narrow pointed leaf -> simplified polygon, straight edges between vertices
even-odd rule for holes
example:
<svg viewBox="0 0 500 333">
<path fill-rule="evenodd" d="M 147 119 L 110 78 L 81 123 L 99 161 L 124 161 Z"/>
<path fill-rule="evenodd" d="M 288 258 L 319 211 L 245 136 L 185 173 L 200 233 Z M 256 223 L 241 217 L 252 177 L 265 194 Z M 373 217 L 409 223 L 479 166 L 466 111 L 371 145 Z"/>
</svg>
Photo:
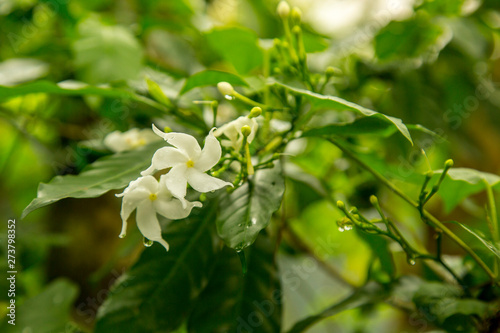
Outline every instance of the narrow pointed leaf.
<svg viewBox="0 0 500 333">
<path fill-rule="evenodd" d="M 38 190 L 37 196 L 23 211 L 22 218 L 34 210 L 45 206 L 65 198 L 90 198 L 97 197 L 111 190 L 123 188 L 131 181 L 140 176 L 140 172 L 146 169 L 151 164 L 151 158 L 156 150 L 165 145 L 161 142 L 151 144 L 142 148 L 101 158 L 82 171 L 79 175 L 74 175 L 56 176 L 48 183 L 40 183 Z"/>
<path fill-rule="evenodd" d="M 486 249 L 499 259 L 500 259 L 500 249 L 492 242 L 487 239 L 483 236 L 482 236 L 477 232 L 467 226 L 466 225 L 456 221 L 452 221 L 450 222 L 458 225 L 463 229 L 473 236 L 475 240 L 477 240 L 481 247 Z M 471 244 L 472 247 L 475 244 Z"/>
<path fill-rule="evenodd" d="M 282 87 L 294 93 L 304 97 L 311 103 L 312 108 L 311 112 L 315 110 L 326 109 L 341 111 L 350 111 L 364 117 L 372 117 L 377 118 L 387 123 L 401 133 L 409 142 L 413 144 L 411 136 L 408 129 L 402 121 L 401 119 L 385 115 L 366 108 L 338 97 L 326 95 L 323 95 L 306 90 L 289 86 L 274 81 L 275 85 Z"/>
<path fill-rule="evenodd" d="M 233 192 L 224 196 L 220 202 L 221 211 L 216 223 L 219 236 L 223 239 L 226 245 L 239 251 L 251 245 L 255 240 L 260 231 L 266 227 L 269 223 L 272 215 L 280 206 L 284 191 L 284 179 L 282 174 L 280 164 L 271 169 L 265 169 L 256 171 L 255 175 L 247 182 Z"/>
</svg>

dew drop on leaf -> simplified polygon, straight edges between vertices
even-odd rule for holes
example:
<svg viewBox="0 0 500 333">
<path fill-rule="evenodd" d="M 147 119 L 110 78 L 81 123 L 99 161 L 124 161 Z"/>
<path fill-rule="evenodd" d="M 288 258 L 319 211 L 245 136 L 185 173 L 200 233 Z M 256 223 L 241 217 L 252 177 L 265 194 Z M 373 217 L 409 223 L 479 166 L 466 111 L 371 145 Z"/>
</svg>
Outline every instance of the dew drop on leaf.
<svg viewBox="0 0 500 333">
<path fill-rule="evenodd" d="M 151 247 L 153 245 L 153 241 L 148 239 L 144 237 L 143 240 L 143 242 L 144 246 L 149 247 Z"/>
</svg>

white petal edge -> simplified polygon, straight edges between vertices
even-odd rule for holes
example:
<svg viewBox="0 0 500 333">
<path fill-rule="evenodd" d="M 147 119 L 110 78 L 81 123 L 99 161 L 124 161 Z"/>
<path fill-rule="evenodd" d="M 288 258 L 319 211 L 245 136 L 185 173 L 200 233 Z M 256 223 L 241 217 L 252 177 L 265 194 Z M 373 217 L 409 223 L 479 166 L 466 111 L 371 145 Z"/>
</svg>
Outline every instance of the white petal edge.
<svg viewBox="0 0 500 333">
<path fill-rule="evenodd" d="M 210 170 L 214 166 L 218 163 L 221 157 L 222 153 L 221 145 L 214 135 L 215 127 L 209 133 L 206 138 L 204 147 L 201 153 L 199 159 L 195 163 L 195 168 L 203 172 Z"/>
<path fill-rule="evenodd" d="M 144 176 L 153 174 L 157 170 L 161 170 L 175 166 L 176 164 L 185 163 L 190 159 L 178 149 L 171 147 L 164 147 L 157 150 L 154 154 L 152 158 L 152 162 L 151 166 L 147 169 L 140 173 Z"/>
<path fill-rule="evenodd" d="M 187 179 L 188 183 L 197 191 L 202 193 L 214 191 L 226 186 L 230 186 L 233 187 L 233 184 L 211 176 L 193 168 L 186 171 Z"/>
<path fill-rule="evenodd" d="M 183 133 L 169 132 L 171 133 L 165 133 L 160 130 L 153 124 L 153 131 L 158 135 L 164 139 L 168 143 L 176 147 L 184 152 L 190 159 L 194 159 L 198 157 L 201 152 L 201 149 L 197 141 L 193 136 Z"/>
<path fill-rule="evenodd" d="M 138 206 L 136 216 L 137 224 L 138 228 L 143 236 L 149 240 L 158 242 L 165 247 L 168 252 L 169 246 L 167 242 L 162 238 L 161 228 L 157 217 L 151 201 L 149 202 L 145 201 Z"/>
</svg>

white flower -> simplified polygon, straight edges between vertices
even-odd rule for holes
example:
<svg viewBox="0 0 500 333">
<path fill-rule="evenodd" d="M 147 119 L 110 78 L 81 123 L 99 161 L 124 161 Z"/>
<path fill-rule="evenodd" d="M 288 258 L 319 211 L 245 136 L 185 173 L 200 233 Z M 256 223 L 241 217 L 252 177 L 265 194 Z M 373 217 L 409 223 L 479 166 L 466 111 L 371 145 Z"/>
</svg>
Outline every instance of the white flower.
<svg viewBox="0 0 500 333">
<path fill-rule="evenodd" d="M 121 211 L 122 225 L 122 229 L 120 235 L 120 239 L 126 236 L 127 220 L 132 212 L 137 208 L 136 217 L 137 225 L 143 236 L 149 240 L 159 242 L 168 251 L 169 247 L 168 243 L 162 238 L 161 228 L 157 217 L 157 213 L 169 219 L 181 219 L 187 217 L 190 213 L 193 207 L 201 207 L 201 202 L 191 202 L 184 200 L 184 203 L 173 197 L 171 193 L 163 183 L 165 175 L 162 175 L 159 182 L 152 176 L 141 177 L 136 180 L 132 181 L 123 193 L 116 195 L 123 198 Z"/>
<path fill-rule="evenodd" d="M 194 136 L 183 133 L 164 133 L 158 129 L 153 125 L 153 131 L 174 147 L 166 147 L 158 149 L 153 156 L 151 166 L 140 174 L 144 175 L 149 175 L 156 171 L 171 168 L 169 172 L 165 176 L 165 184 L 174 196 L 180 199 L 185 198 L 187 183 L 194 189 L 199 192 L 207 192 L 216 190 L 226 186 L 232 186 L 232 184 L 211 176 L 205 173 L 218 163 L 221 157 L 221 149 L 220 144 L 213 134 L 213 128 L 205 140 L 205 145 L 202 151 Z"/>
<path fill-rule="evenodd" d="M 251 131 L 247 138 L 247 142 L 251 143 L 255 137 L 258 126 L 257 122 L 254 118 L 250 118 L 242 116 L 222 126 L 215 131 L 214 134 L 217 137 L 223 134 L 230 140 L 222 140 L 222 144 L 225 146 L 230 146 L 238 152 L 241 148 L 244 136 L 242 133 L 241 128 L 244 126 L 250 126 Z"/>
<path fill-rule="evenodd" d="M 158 137 L 149 129 L 144 129 L 140 130 L 135 128 L 125 132 L 115 131 L 107 135 L 104 140 L 104 144 L 106 147 L 114 152 L 120 152 L 134 149 L 147 144 L 158 140 Z"/>
</svg>

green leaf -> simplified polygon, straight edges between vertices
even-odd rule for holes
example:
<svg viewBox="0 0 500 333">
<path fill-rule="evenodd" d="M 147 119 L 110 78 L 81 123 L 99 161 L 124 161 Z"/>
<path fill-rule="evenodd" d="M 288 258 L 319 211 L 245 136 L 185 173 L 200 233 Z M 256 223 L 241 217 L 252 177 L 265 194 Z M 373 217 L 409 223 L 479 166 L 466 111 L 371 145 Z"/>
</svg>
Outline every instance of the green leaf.
<svg viewBox="0 0 500 333">
<path fill-rule="evenodd" d="M 475 319 L 471 316 L 476 316 L 484 318 L 492 314 L 493 306 L 480 300 L 472 299 L 462 298 L 462 292 L 458 286 L 449 285 L 436 282 L 424 282 L 415 293 L 413 297 L 413 301 L 420 313 L 424 314 L 430 322 L 451 332 L 468 332 L 475 331 Z"/>
<path fill-rule="evenodd" d="M 75 56 L 75 64 L 85 81 L 91 83 L 103 83 L 121 80 L 133 79 L 137 77 L 142 67 L 142 49 L 140 44 L 131 32 L 122 26 L 109 26 L 105 25 L 92 17 L 83 21 L 78 24 L 78 31 L 81 37 L 75 41 L 73 45 L 73 49 Z"/>
<path fill-rule="evenodd" d="M 325 51 L 328 47 L 329 45 L 329 41 L 328 39 L 324 37 L 307 31 L 303 31 L 302 37 L 303 37 L 304 48 L 307 53 L 312 53 Z"/>
<path fill-rule="evenodd" d="M 414 58 L 418 61 L 435 59 L 439 51 L 445 47 L 451 39 L 451 32 L 437 24 L 433 23 L 429 17 L 422 12 L 405 21 L 392 21 L 385 27 L 381 29 L 374 39 L 376 56 L 383 61 L 409 61 Z"/>
<path fill-rule="evenodd" d="M 15 326 L 10 324 L 5 324 L 2 331 L 6 333 L 26 331 L 43 333 L 62 332 L 72 332 L 75 324 L 71 323 L 70 314 L 73 304 L 78 294 L 78 287 L 73 283 L 64 279 L 59 279 L 52 282 L 38 295 L 25 301 L 22 305 L 16 307 L 15 316 Z M 11 320 L 8 316 L 6 320 Z"/>
<path fill-rule="evenodd" d="M 92 86 L 81 82 L 71 81 L 64 81 L 57 84 L 47 81 L 38 81 L 10 87 L 0 86 L 0 102 L 15 97 L 35 93 L 42 93 L 77 96 L 82 95 L 92 95 L 115 98 L 132 97 L 133 93 L 124 90 L 113 88 L 108 88 Z"/>
<path fill-rule="evenodd" d="M 218 207 L 222 208 L 216 223 L 219 236 L 223 239 L 227 246 L 240 251 L 252 244 L 261 230 L 265 228 L 269 223 L 272 215 L 280 206 L 284 191 L 284 180 L 281 169 L 281 167 L 278 163 L 274 168 L 270 169 L 257 170 L 254 176 L 247 182 L 229 194 L 222 197 Z"/>
<path fill-rule="evenodd" d="M 360 118 L 350 123 L 339 123 L 327 125 L 322 127 L 314 128 L 307 130 L 302 135 L 306 137 L 311 136 L 338 135 L 346 135 L 348 136 L 366 134 L 378 134 L 382 136 L 387 136 L 394 133 L 394 127 L 389 123 L 379 118 L 368 117 L 364 118 Z"/>
<path fill-rule="evenodd" d="M 274 243 L 264 234 L 260 234 L 252 247 L 246 249 L 248 268 L 247 274 L 243 275 L 240 261 L 234 251 L 226 247 L 217 259 L 217 265 L 208 285 L 200 296 L 188 322 L 189 332 L 253 332 L 267 332 L 272 333 L 280 331 L 281 323 L 281 292 L 280 283 L 277 273 L 277 268 L 274 262 Z"/>
<path fill-rule="evenodd" d="M 148 86 L 148 90 L 151 96 L 157 101 L 162 104 L 166 106 L 172 106 L 172 104 L 170 100 L 163 92 L 160 86 L 155 82 L 148 78 L 146 78 L 147 86 Z"/>
<path fill-rule="evenodd" d="M 120 278 L 118 283 L 114 285 L 108 298 L 98 311 L 95 333 L 132 332 L 169 332 L 177 328 L 181 325 L 192 308 L 196 299 L 207 285 L 209 276 L 213 269 L 217 248 L 213 233 L 210 229 L 214 222 L 215 216 L 215 205 L 207 205 L 207 208 L 193 212 L 189 218 L 172 222 L 163 237 L 170 245 L 170 251 L 166 252 L 161 245 L 156 244 L 149 248 L 144 250 L 141 256 L 131 269 Z"/>
<path fill-rule="evenodd" d="M 389 243 L 387 239 L 383 238 L 379 235 L 375 235 L 360 231 L 355 227 L 357 233 L 361 239 L 363 239 L 370 247 L 374 256 L 379 259 L 381 270 L 387 274 L 391 280 L 395 277 L 396 271 L 392 254 L 389 248 Z M 387 280 L 382 282 L 388 282 Z M 382 277 L 386 279 L 388 278 Z"/>
<path fill-rule="evenodd" d="M 244 86 L 249 86 L 246 82 L 238 76 L 230 73 L 212 70 L 206 70 L 197 73 L 189 77 L 186 81 L 183 87 L 180 92 L 181 95 L 194 88 L 204 86 L 213 86 L 217 85 L 217 83 L 225 81 L 233 85 Z"/>
<path fill-rule="evenodd" d="M 216 28 L 208 32 L 206 35 L 207 40 L 210 46 L 228 62 L 233 65 L 237 72 L 241 74 L 246 74 L 263 63 L 263 55 L 262 51 L 258 46 L 258 38 L 254 31 L 248 29 L 236 27 L 230 27 L 228 28 Z"/>
<path fill-rule="evenodd" d="M 328 109 L 340 111 L 350 111 L 355 113 L 364 117 L 373 117 L 387 123 L 398 131 L 409 141 L 413 144 L 410 133 L 409 133 L 408 129 L 400 119 L 382 114 L 368 109 L 338 97 L 318 94 L 310 91 L 285 85 L 274 81 L 275 85 L 282 87 L 294 93 L 304 97 L 311 103 L 312 107 L 310 112 L 321 109 Z"/>
<path fill-rule="evenodd" d="M 442 183 L 438 192 L 443 200 L 446 212 L 449 212 L 459 204 L 462 200 L 471 195 L 482 191 L 486 189 L 486 182 L 493 188 L 500 191 L 500 176 L 493 174 L 467 168 L 453 168 L 448 171 L 446 176 Z M 436 171 L 432 181 L 437 181 L 442 170 Z"/>
<path fill-rule="evenodd" d="M 321 320 L 335 315 L 343 311 L 344 311 L 360 307 L 366 305 L 381 302 L 389 296 L 389 292 L 380 285 L 375 283 L 371 282 L 355 291 L 354 293 L 338 303 L 330 307 L 318 314 L 306 318 L 296 323 L 287 333 L 299 333 L 304 332 L 313 325 Z"/>
<path fill-rule="evenodd" d="M 23 211 L 22 218 L 34 210 L 68 197 L 77 198 L 90 198 L 97 197 L 111 190 L 123 188 L 131 181 L 138 177 L 141 171 L 145 170 L 151 163 L 151 158 L 155 151 L 165 145 L 160 142 L 151 144 L 142 148 L 101 158 L 82 171 L 80 175 L 74 175 L 56 176 L 48 183 L 40 183 L 38 190 L 37 196 Z"/>
<path fill-rule="evenodd" d="M 481 244 L 481 247 L 484 247 L 499 259 L 500 259 L 500 249 L 492 242 L 488 240 L 483 236 L 481 236 L 478 232 L 459 222 L 455 221 L 450 221 L 450 223 L 453 223 L 458 225 L 461 227 L 475 238 L 475 239 L 480 242 L 477 244 Z"/>
</svg>

